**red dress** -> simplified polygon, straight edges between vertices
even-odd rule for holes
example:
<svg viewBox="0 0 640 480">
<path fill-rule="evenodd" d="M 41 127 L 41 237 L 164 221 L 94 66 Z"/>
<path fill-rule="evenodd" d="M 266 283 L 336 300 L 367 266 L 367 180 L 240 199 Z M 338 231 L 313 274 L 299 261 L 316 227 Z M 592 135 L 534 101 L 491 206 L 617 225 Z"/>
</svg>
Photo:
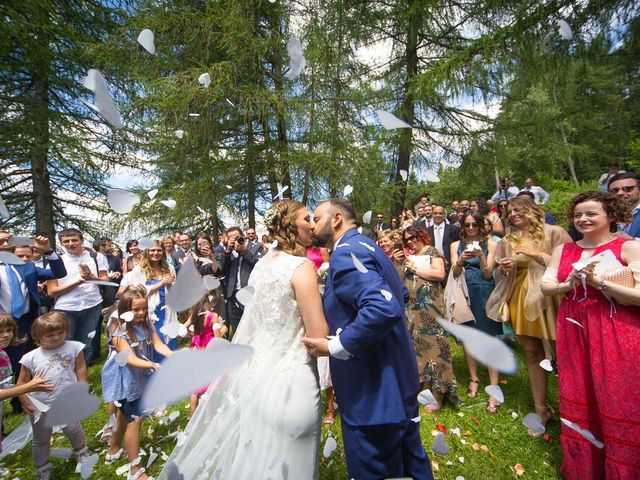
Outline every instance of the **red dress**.
<svg viewBox="0 0 640 480">
<path fill-rule="evenodd" d="M 563 424 L 561 438 L 563 461 L 561 472 L 565 478 L 581 480 L 594 479 L 625 480 L 640 479 L 640 309 L 635 306 L 622 306 L 616 302 L 612 303 L 597 289 L 587 285 L 587 298 L 583 300 L 585 292 L 580 284 L 574 297 L 573 291 L 566 293 L 560 305 L 557 322 L 557 356 L 559 375 L 560 416 L 591 432 L 605 447 L 600 450 L 577 433 Z M 565 281 L 572 270 L 572 264 L 580 259 L 583 249 L 575 243 L 566 243 L 563 248 L 558 274 L 559 282 Z M 594 254 L 610 249 L 622 264 L 626 265 L 619 254 L 625 239 L 616 239 L 597 248 Z M 567 317 L 576 320 L 583 328 L 569 321 Z"/>
</svg>

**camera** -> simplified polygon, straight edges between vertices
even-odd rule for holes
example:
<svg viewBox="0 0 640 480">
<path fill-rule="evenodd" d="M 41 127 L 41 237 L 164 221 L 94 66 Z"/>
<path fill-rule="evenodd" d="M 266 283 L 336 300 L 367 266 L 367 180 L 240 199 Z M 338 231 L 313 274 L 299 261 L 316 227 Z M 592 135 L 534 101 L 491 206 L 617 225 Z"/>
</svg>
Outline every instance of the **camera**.
<svg viewBox="0 0 640 480">
<path fill-rule="evenodd" d="M 235 241 L 235 243 L 243 245 L 245 241 L 245 237 L 241 236 L 238 236 Z"/>
</svg>

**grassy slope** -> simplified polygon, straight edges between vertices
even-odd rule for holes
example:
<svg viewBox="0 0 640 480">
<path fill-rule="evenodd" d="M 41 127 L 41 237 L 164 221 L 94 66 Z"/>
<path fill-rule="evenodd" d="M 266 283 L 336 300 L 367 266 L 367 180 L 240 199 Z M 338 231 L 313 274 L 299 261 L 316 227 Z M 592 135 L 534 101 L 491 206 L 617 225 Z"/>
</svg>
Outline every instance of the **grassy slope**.
<svg viewBox="0 0 640 480">
<path fill-rule="evenodd" d="M 525 428 L 521 423 L 523 416 L 534 409 L 520 351 L 516 351 L 521 362 L 519 371 L 515 376 L 503 377 L 508 383 L 501 386 L 505 395 L 505 403 L 496 415 L 486 414 L 484 407 L 487 397 L 483 390 L 488 380 L 486 370 L 480 369 L 481 386 L 479 395 L 474 399 L 466 399 L 465 393 L 468 377 L 462 349 L 456 345 L 453 350 L 461 397 L 464 402 L 458 409 L 447 404 L 437 415 L 422 414 L 421 429 L 423 443 L 431 459 L 436 479 L 454 479 L 461 475 L 467 480 L 479 479 L 483 480 L 517 478 L 512 467 L 519 462 L 526 470 L 521 478 L 550 479 L 559 479 L 558 469 L 561 461 L 561 453 L 558 438 L 560 428 L 557 419 L 552 420 L 548 430 L 552 438 L 551 443 L 528 436 Z M 143 447 L 148 453 L 151 446 L 156 451 L 160 449 L 169 454 L 175 442 L 175 438 L 163 438 L 170 432 L 175 431 L 179 424 L 184 429 L 188 414 L 187 401 L 170 408 L 180 412 L 178 419 L 171 426 L 159 426 L 157 418 L 147 419 L 143 426 L 144 437 L 142 443 Z M 347 475 L 342 454 L 339 420 L 333 426 L 323 426 L 322 442 L 323 446 L 329 430 L 338 441 L 338 449 L 328 460 L 322 459 L 320 472 L 322 480 L 345 479 Z M 12 471 L 8 478 L 34 479 L 34 471 L 29 447 L 3 459 L 2 465 Z M 107 421 L 106 405 L 102 405 L 99 411 L 82 422 L 86 432 L 90 449 L 103 455 L 106 447 L 95 435 Z M 431 452 L 432 432 L 438 422 L 447 428 L 447 442 L 451 450 L 445 458 Z M 52 458 L 54 479 L 79 478 L 74 472 L 75 462 Z M 127 462 L 123 460 L 107 467 L 102 457 L 91 478 L 99 479 L 124 478 L 116 477 L 115 469 Z M 100 364 L 90 368 L 90 380 L 94 386 L 94 394 L 100 395 Z M 4 419 L 7 434 L 23 420 L 22 416 L 7 414 Z M 557 411 L 557 383 L 554 377 L 550 377 L 550 393 L 551 403 Z M 70 446 L 65 437 L 60 434 L 54 436 L 53 448 Z M 149 471 L 151 475 L 157 475 L 163 463 L 159 457 Z M 469 432 L 468 436 L 457 436 L 450 431 L 458 426 L 462 434 Z M 486 445 L 488 451 L 473 449 L 473 444 Z M 6 414 L 12 410 L 8 403 L 5 409 Z M 517 413 L 517 418 L 512 418 L 512 412 Z M 145 465 L 148 457 L 142 457 Z M 460 462 L 459 457 L 463 457 L 464 463 Z M 154 431 L 150 434 L 146 433 L 150 429 Z"/>
</svg>

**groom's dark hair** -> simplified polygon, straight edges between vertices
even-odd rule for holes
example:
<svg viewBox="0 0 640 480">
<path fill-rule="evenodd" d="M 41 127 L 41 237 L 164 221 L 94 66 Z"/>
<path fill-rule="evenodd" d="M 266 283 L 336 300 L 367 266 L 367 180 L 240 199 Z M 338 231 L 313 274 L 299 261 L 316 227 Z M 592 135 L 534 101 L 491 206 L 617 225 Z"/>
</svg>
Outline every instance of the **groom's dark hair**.
<svg viewBox="0 0 640 480">
<path fill-rule="evenodd" d="M 335 211 L 339 211 L 343 214 L 345 221 L 350 221 L 357 222 L 356 215 L 352 205 L 348 200 L 341 198 L 331 198 L 320 203 L 329 203 L 331 212 L 332 215 Z"/>
</svg>

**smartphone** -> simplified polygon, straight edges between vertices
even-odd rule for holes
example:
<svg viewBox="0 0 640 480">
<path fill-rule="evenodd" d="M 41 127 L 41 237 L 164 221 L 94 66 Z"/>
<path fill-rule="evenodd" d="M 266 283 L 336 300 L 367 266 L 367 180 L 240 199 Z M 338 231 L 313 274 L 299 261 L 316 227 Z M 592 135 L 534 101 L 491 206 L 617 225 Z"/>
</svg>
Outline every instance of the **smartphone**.
<svg viewBox="0 0 640 480">
<path fill-rule="evenodd" d="M 403 244 L 401 242 L 397 242 L 393 244 L 393 249 L 396 250 L 403 250 Z"/>
</svg>

